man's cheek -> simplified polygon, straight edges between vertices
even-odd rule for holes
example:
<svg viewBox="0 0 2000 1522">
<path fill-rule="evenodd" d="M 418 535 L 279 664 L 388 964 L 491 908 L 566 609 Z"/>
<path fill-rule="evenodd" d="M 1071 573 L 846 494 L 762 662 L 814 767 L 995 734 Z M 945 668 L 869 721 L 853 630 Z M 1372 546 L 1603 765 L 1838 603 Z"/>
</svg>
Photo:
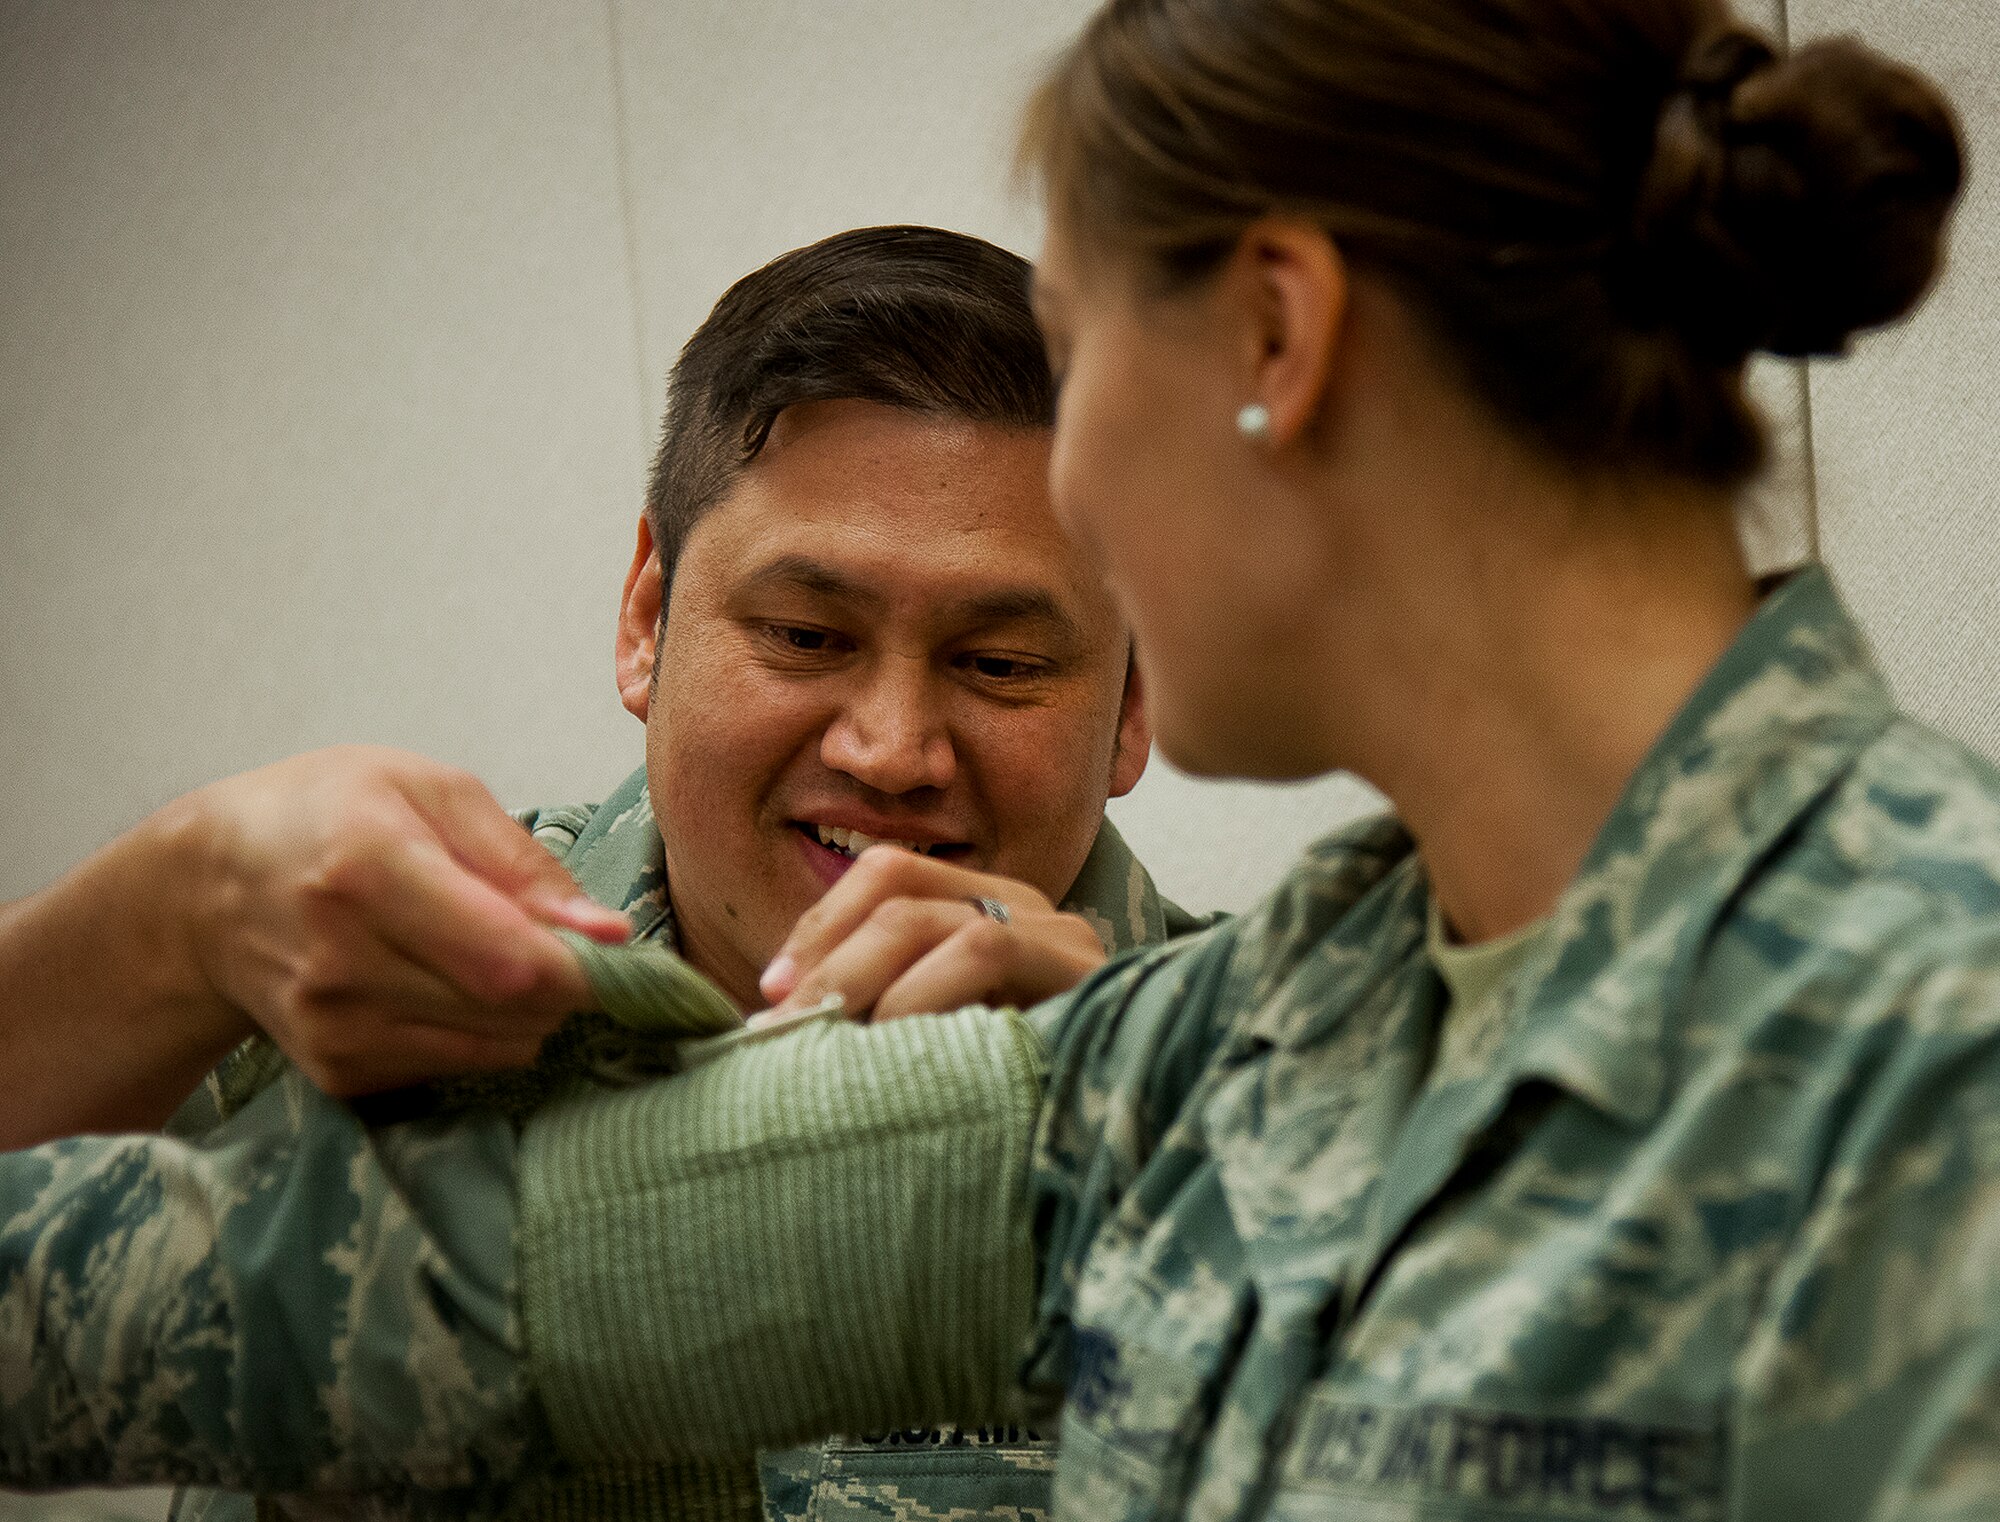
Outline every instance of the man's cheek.
<svg viewBox="0 0 2000 1522">
<path fill-rule="evenodd" d="M 1023 861 L 1045 862 L 1048 857 L 1066 854 L 1075 837 L 1094 838 L 1107 788 L 1108 758 L 1103 738 L 1069 727 L 1036 735 L 1031 743 L 1013 747 L 989 759 L 989 805 L 998 845 L 1004 855 Z"/>
</svg>

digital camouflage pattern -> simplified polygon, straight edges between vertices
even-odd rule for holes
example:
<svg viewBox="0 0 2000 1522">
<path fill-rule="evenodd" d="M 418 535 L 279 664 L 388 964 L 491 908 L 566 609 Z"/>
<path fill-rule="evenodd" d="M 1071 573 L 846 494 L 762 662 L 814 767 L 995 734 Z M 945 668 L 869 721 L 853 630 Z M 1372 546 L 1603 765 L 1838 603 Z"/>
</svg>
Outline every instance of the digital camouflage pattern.
<svg viewBox="0 0 2000 1522">
<path fill-rule="evenodd" d="M 1139 1518 L 1992 1518 L 2000 1496 L 2000 776 L 1896 712 L 1824 575 L 1808 571 L 1772 597 L 1645 762 L 1530 955 L 1488 997 L 1449 1012 L 1424 946 L 1429 890 L 1408 838 L 1388 820 L 1357 827 L 1317 847 L 1256 915 L 1186 945 L 1127 957 L 1039 1015 L 1055 1059 L 1034 1153 L 1043 1310 L 1023 1379 L 1045 1406 L 1064 1401 L 1055 1510 L 1077 1522 Z M 114 1215 L 123 1192 L 49 1182 L 62 1157 L 45 1149 L 0 1160 L 0 1479 L 155 1479 L 161 1414 L 146 1404 L 163 1371 L 122 1346 L 154 1334 L 184 1277 L 98 1274 L 94 1211 Z M 252 1259 L 321 1263 L 323 1230 L 295 1213 L 221 1255 L 260 1298 L 238 1335 L 340 1322 L 312 1275 L 257 1270 Z M 174 1418 L 195 1434 L 185 1451 L 259 1475 L 285 1455 L 189 1349 L 169 1339 Z M 410 1382 L 381 1361 L 333 1376 L 349 1409 Z M 522 1405 L 469 1403 L 465 1439 L 523 1428 Z M 1444 1022 L 1488 1063 L 1432 1072 Z M 310 1410 L 294 1418 L 320 1466 L 344 1465 Z M 430 1233 L 453 1202 L 419 1190 L 411 1209 Z M 305 1129 L 352 1137 L 300 1094 Z M 490 1391 L 517 1389 L 519 1368 L 496 1352 Z M 456 1265 L 462 1244 L 448 1232 L 422 1260 Z M 446 1273 L 424 1287 L 447 1309 L 464 1290 Z M 390 1162 L 363 1140 L 347 1142 L 357 1168 Z M 488 1444 L 487 1474 L 504 1477 L 511 1441 Z M 65 1363 L 55 1350 L 71 1327 L 90 1354 Z M 780 1369 L 791 1348 L 745 1349 Z"/>
<path fill-rule="evenodd" d="M 155 1136 L 74 1139 L 0 1157 L 0 1485 L 21 1486 L 182 1481 L 330 1498 L 367 1491 L 398 1513 L 459 1515 L 478 1510 L 550 1447 L 548 1428 L 528 1381 L 507 1243 L 513 1228 L 514 1129 L 498 1116 L 416 1122 L 369 1133 L 343 1108 L 288 1072 L 198 1142 Z"/>
<path fill-rule="evenodd" d="M 528 1073 L 472 1076 L 373 1099 L 356 1115 L 319 1095 L 261 1038 L 231 1055 L 161 1137 L 67 1142 L 0 1160 L 0 1482 L 28 1486 L 169 1481 L 267 1493 L 264 1513 L 307 1517 L 322 1507 L 292 1492 L 328 1493 L 332 1514 L 357 1515 L 364 1507 L 390 1514 L 479 1511 L 520 1479 L 542 1515 L 583 1494 L 597 1516 L 617 1494 L 648 1515 L 689 1477 L 622 1477 L 615 1487 L 550 1473 L 555 1450 L 524 1373 L 512 1260 L 514 1147 L 519 1123 L 550 1096 L 577 1081 L 624 1085 L 672 1071 L 672 1042 L 590 1012 L 571 1019 Z M 637 944 L 674 944 L 664 860 L 641 769 L 604 804 L 530 811 L 518 817 L 598 901 L 629 913 Z M 1036 1517 L 1046 1505 L 1047 1448 L 1023 1434 L 966 1434 L 948 1429 L 925 1435 L 953 1458 L 920 1481 L 899 1442 L 882 1446 L 882 1516 Z M 1165 901 L 1107 821 L 1064 907 L 1085 915 L 1113 951 L 1193 927 L 1196 922 Z M 864 1499 L 872 1443 L 765 1456 L 765 1479 L 784 1497 L 810 1472 L 815 1498 L 778 1516 L 831 1517 L 836 1500 Z M 232 1522 L 254 1512 L 247 1496 L 202 1489 L 176 1498 L 180 1522 Z M 293 1268 L 278 1283 L 257 1277 L 280 1247 Z"/>
<path fill-rule="evenodd" d="M 1409 838 L 1391 821 L 1364 824 L 1319 846 L 1258 913 L 1187 948 L 1116 964 L 1052 1017 L 1053 1064 L 1035 1163 L 1046 1278 L 1029 1384 L 1065 1396 L 1056 1509 L 1067 1519 L 1705 1519 L 1995 1518 L 2000 1506 L 2000 777 L 1954 744 L 1898 716 L 1824 574 L 1809 570 L 1775 594 L 1654 749 L 1533 947 L 1504 983 L 1450 1011 L 1425 946 L 1430 892 Z M 1478 1058 L 1436 1074 L 1442 1024 Z"/>
</svg>

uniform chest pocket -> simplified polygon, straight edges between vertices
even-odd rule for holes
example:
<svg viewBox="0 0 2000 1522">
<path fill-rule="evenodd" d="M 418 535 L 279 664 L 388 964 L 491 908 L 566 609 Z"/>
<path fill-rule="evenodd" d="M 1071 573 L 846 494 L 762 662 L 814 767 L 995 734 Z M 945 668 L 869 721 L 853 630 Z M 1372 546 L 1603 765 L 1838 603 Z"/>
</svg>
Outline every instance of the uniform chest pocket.
<svg viewBox="0 0 2000 1522">
<path fill-rule="evenodd" d="M 1190 1463 L 1207 1425 L 1203 1383 L 1194 1366 L 1135 1341 L 1084 1328 L 1077 1335 L 1074 1368 L 1063 1412 L 1061 1459 L 1056 1488 L 1059 1515 L 1101 1522 L 1126 1522 L 1177 1514 Z"/>
<path fill-rule="evenodd" d="M 1626 1418 L 1531 1414 L 1444 1404 L 1378 1404 L 1321 1392 L 1307 1402 L 1281 1465 L 1272 1522 L 1323 1522 L 1355 1516 L 1420 1519 L 1562 1518 L 1590 1522 L 1713 1522 L 1724 1516 L 1726 1449 L 1722 1428 L 1657 1424 Z"/>
</svg>

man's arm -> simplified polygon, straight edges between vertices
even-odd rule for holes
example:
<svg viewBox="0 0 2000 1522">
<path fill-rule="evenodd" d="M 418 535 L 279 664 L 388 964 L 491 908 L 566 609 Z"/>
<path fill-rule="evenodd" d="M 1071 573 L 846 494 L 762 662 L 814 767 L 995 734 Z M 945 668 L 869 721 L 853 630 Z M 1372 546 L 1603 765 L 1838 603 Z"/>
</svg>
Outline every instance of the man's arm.
<svg viewBox="0 0 2000 1522">
<path fill-rule="evenodd" d="M 448 1072 L 525 1064 L 584 993 L 581 971 L 548 927 L 562 926 L 605 941 L 624 937 L 624 919 L 591 903 L 474 779 L 421 758 L 364 747 L 314 753 L 205 788 L 167 807 L 39 895 L 0 908 L 0 1070 L 8 1074 L 11 1101 L 0 1118 L 0 1148 L 83 1131 L 149 1129 L 162 1124 L 212 1064 L 257 1025 L 308 1075 L 333 1094 L 358 1094 Z"/>
<path fill-rule="evenodd" d="M 1028 1187 L 1029 1148 L 1046 1070 L 1045 1046 L 1025 1015 L 978 1009 L 881 1025 L 821 1024 L 740 1052 L 668 1083 L 560 1103 L 532 1119 L 523 1143 L 520 1253 L 526 1330 L 532 1363 L 566 1457 L 595 1460 L 740 1453 L 829 1434 L 992 1419 L 1014 1413 L 1014 1370 L 1031 1322 L 1034 1290 Z"/>
<path fill-rule="evenodd" d="M 291 1073 L 195 1146 L 160 1137 L 85 1138 L 0 1156 L 0 1483 L 19 1486 L 185 1482 L 267 1492 L 379 1492 L 473 1507 L 551 1451 L 525 1370 L 512 1277 L 514 1134 L 504 1119 L 468 1117 L 365 1131 L 349 1112 Z"/>
<path fill-rule="evenodd" d="M 506 1121 L 469 1115 L 371 1130 L 292 1072 L 196 1146 L 157 1136 L 75 1140 L 0 1157 L 0 1485 L 182 1482 L 270 1492 L 385 1493 L 470 1508 L 562 1458 L 650 1458 L 748 1449 L 834 1430 L 992 1415 L 1005 1400 L 1033 1294 L 1025 1177 L 1043 1048 L 1022 1017 L 976 1012 L 876 1027 L 825 1025 L 739 1051 L 692 1074 L 635 1090 L 581 1092 L 535 1120 L 519 1153 Z"/>
<path fill-rule="evenodd" d="M 1159 976 L 1181 959 L 1169 951 L 1115 964 L 1069 997 L 1025 1014 L 979 1010 L 878 1025 L 821 1024 L 741 1049 L 689 1074 L 622 1091 L 584 1087 L 532 1118 L 518 1150 L 506 1122 L 470 1114 L 371 1131 L 292 1072 L 195 1147 L 158 1137 L 72 1142 L 0 1157 L 0 1485 L 189 1481 L 239 1488 L 482 1492 L 560 1459 L 651 1459 L 749 1451 L 824 1433 L 1013 1415 L 1015 1365 L 1035 1313 L 1030 1151 L 1047 1071 L 1044 1031 L 1057 1031 L 1107 1100 L 1127 1067 L 1154 1062 L 1163 1032 L 1196 1029 L 1185 1042 L 1167 1038 L 1173 1074 L 1195 1071 L 1210 1022 L 1173 1018 L 1188 978 Z M 1080 1128 L 1128 1129 L 1117 1101 L 1086 1103 L 1037 1170 L 1096 1174 Z M 1088 1229 L 1072 1209 L 1066 1239 L 1079 1254 Z M 1060 1311 L 1061 1277 L 1043 1295 Z M 1170 1113 L 1164 1093 L 1141 1107 Z"/>
</svg>

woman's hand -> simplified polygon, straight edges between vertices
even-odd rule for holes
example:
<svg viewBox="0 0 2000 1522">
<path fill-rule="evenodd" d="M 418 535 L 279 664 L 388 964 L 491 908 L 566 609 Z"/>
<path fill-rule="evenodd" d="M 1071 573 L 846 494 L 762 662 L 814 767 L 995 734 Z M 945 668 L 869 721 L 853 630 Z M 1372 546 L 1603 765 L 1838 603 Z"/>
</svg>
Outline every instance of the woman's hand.
<svg viewBox="0 0 2000 1522">
<path fill-rule="evenodd" d="M 557 862 L 468 774 L 409 754 L 354 747 L 314 753 L 217 784 L 182 801 L 200 866 L 188 915 L 194 960 L 215 996 L 252 1018 L 317 1086 L 337 1096 L 361 1094 L 451 1072 L 527 1065 L 543 1041 L 588 995 L 580 968 L 550 927 L 568 928 L 604 942 L 625 939 L 627 921 L 587 899 Z"/>
<path fill-rule="evenodd" d="M 1107 960 L 1104 947 L 1086 920 L 1057 910 L 1043 894 L 1019 881 L 977 872 L 888 845 L 869 847 L 834 887 L 801 919 L 764 974 L 760 989 L 781 1012 L 802 1008 L 838 991 L 854 1015 L 872 1011 L 873 1020 L 949 1011 L 974 1003 L 1027 1005 L 1066 991 Z M 985 898 L 1004 906 L 1008 922 L 1001 923 L 976 902 Z"/>
<path fill-rule="evenodd" d="M 145 1130 L 161 1125 L 221 1055 L 259 1026 L 314 1083 L 337 1096 L 357 1095 L 451 1072 L 525 1064 L 587 992 L 578 963 L 550 927 L 571 928 L 600 941 L 623 940 L 627 922 L 587 900 L 559 865 L 467 774 L 392 750 L 350 748 L 315 753 L 212 785 L 168 805 L 42 892 L 0 908 L 0 1066 L 10 1089 L 0 1122 L 0 1148 L 86 1131 Z"/>
</svg>

